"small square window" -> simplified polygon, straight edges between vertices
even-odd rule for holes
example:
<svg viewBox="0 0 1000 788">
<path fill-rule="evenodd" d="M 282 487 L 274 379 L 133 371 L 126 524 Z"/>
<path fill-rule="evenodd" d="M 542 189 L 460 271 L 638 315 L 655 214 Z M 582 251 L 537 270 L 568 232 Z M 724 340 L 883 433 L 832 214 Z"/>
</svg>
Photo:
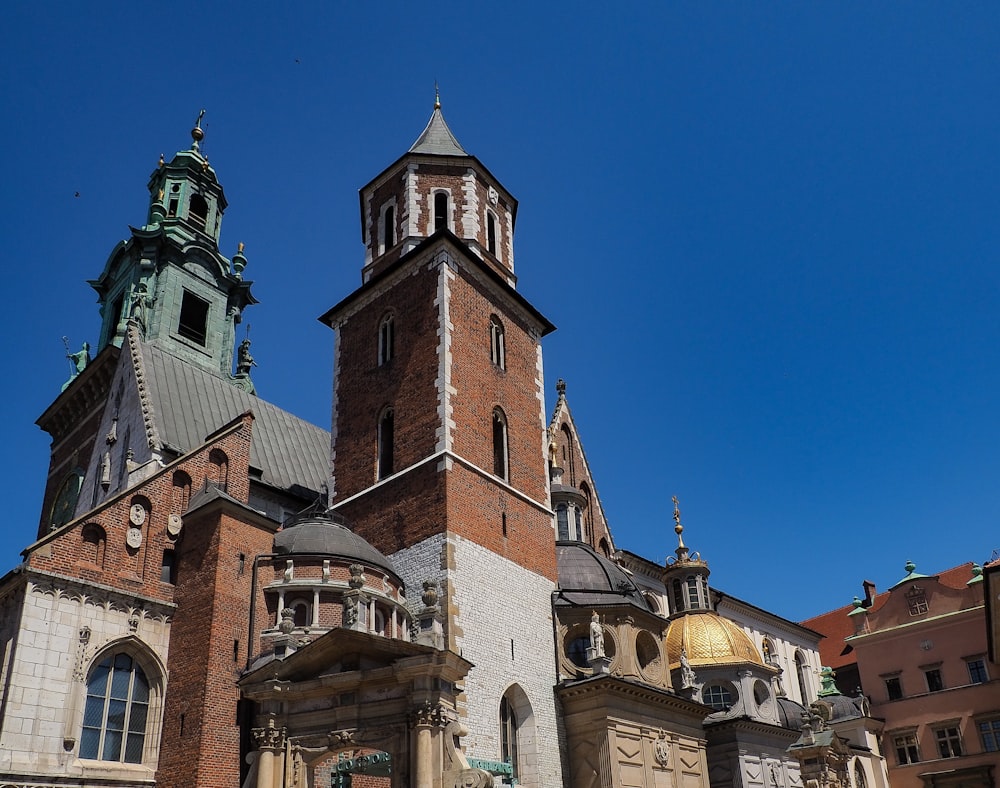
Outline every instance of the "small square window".
<svg viewBox="0 0 1000 788">
<path fill-rule="evenodd" d="M 958 757 L 963 755 L 958 727 L 953 726 L 937 729 L 935 735 L 941 759 L 942 758 Z"/>
<path fill-rule="evenodd" d="M 177 332 L 183 337 L 203 346 L 206 345 L 209 302 L 185 290 L 183 294 Z"/>
<path fill-rule="evenodd" d="M 896 735 L 893 739 L 894 746 L 896 751 L 897 760 L 900 765 L 910 764 L 919 762 L 919 751 L 915 734 L 905 734 L 903 735 Z"/>
<path fill-rule="evenodd" d="M 978 722 L 977 727 L 980 735 L 982 746 L 984 752 L 1000 752 L 1000 717 L 997 718 Z"/>
<path fill-rule="evenodd" d="M 974 684 L 984 683 L 989 680 L 984 657 L 965 660 L 969 672 L 970 682 Z"/>
<path fill-rule="evenodd" d="M 940 669 L 938 668 L 925 670 L 925 676 L 929 693 L 944 690 L 944 685 Z"/>
<path fill-rule="evenodd" d="M 899 676 L 894 676 L 885 678 L 885 683 L 888 700 L 898 700 L 903 697 L 903 693 L 901 684 L 901 680 Z"/>
</svg>

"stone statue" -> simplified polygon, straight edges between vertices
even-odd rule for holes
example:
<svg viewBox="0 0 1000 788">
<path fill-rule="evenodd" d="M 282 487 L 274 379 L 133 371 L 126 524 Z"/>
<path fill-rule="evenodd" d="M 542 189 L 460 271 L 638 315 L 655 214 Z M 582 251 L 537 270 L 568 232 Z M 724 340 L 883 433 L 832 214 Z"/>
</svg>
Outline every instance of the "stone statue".
<svg viewBox="0 0 1000 788">
<path fill-rule="evenodd" d="M 250 353 L 250 347 L 251 343 L 248 337 L 243 340 L 239 346 L 238 351 L 237 370 L 236 374 L 246 376 L 250 374 L 251 368 L 257 365 Z"/>
<path fill-rule="evenodd" d="M 90 353 L 90 346 L 88 342 L 84 342 L 80 351 L 75 353 L 67 354 L 67 356 L 71 361 L 75 370 L 73 377 L 82 373 L 91 360 Z"/>
<path fill-rule="evenodd" d="M 145 283 L 140 283 L 132 295 L 129 316 L 131 320 L 137 323 L 141 330 L 145 331 L 146 327 L 147 307 L 150 301 Z"/>
<path fill-rule="evenodd" d="M 604 638 L 603 630 L 598 613 L 595 610 L 592 614 L 590 629 L 590 641 L 593 657 L 605 657 Z"/>
<path fill-rule="evenodd" d="M 680 656 L 681 674 L 681 683 L 682 689 L 688 689 L 694 687 L 696 679 L 695 673 L 691 666 L 685 649 L 682 645 Z"/>
</svg>

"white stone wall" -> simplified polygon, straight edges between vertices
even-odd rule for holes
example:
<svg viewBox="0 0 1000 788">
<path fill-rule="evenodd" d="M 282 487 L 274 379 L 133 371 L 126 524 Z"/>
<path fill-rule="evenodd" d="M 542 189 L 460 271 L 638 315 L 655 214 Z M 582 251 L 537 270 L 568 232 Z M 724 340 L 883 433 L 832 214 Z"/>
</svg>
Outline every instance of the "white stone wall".
<svg viewBox="0 0 1000 788">
<path fill-rule="evenodd" d="M 533 711 L 534 729 L 519 731 L 519 747 L 529 766 L 525 771 L 537 773 L 537 781 L 521 778 L 522 785 L 555 786 L 563 785 L 554 693 L 556 674 L 551 613 L 551 594 L 555 587 L 554 583 L 470 541 L 453 535 L 448 538 L 451 571 L 442 570 L 445 537 L 438 535 L 392 555 L 392 559 L 407 586 L 411 609 L 420 604 L 418 590 L 425 579 L 436 578 L 447 589 L 450 606 L 455 612 L 453 623 L 461 655 L 474 664 L 466 681 L 466 704 L 463 721 L 470 733 L 462 741 L 468 757 L 492 760 L 500 759 L 499 712 L 500 697 L 514 682 L 524 690 Z"/>
<path fill-rule="evenodd" d="M 9 657 L 10 669 L 4 717 L 0 722 L 0 774 L 83 776 L 93 771 L 77 758 L 86 688 L 86 676 L 95 655 L 111 643 L 124 641 L 147 647 L 165 666 L 169 636 L 169 618 L 161 612 L 156 614 L 127 604 L 115 594 L 95 587 L 87 591 L 54 581 L 28 580 L 16 644 Z M 117 767 L 122 778 L 142 778 L 137 772 L 155 768 L 155 753 L 159 740 L 159 720 L 151 721 L 147 734 L 147 752 L 151 755 L 143 769 L 128 765 Z M 165 685 L 166 676 L 150 677 L 151 681 Z M 100 765 L 99 771 L 115 770 L 115 766 Z"/>
</svg>

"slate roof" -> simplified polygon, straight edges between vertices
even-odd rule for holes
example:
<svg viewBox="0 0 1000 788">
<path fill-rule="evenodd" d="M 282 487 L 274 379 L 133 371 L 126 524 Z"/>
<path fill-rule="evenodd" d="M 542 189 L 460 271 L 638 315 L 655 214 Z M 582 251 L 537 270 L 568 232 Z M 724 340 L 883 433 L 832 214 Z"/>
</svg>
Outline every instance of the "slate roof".
<svg viewBox="0 0 1000 788">
<path fill-rule="evenodd" d="M 409 153 L 455 156 L 468 156 L 467 152 L 461 146 L 445 121 L 440 108 L 436 106 L 427 125 L 418 138 L 409 149 Z"/>
<path fill-rule="evenodd" d="M 391 560 L 358 535 L 349 529 L 341 517 L 335 513 L 327 515 L 312 515 L 288 523 L 274 537 L 274 552 L 283 555 L 325 555 L 363 563 L 380 568 L 398 578 L 398 574 Z"/>
<path fill-rule="evenodd" d="M 598 553 L 590 546 L 581 542 L 556 541 L 556 551 L 559 593 L 555 604 L 587 607 L 605 605 L 628 604 L 652 613 L 648 603 L 629 576 L 613 562 Z"/>
<path fill-rule="evenodd" d="M 184 453 L 203 443 L 207 437 L 248 410 L 254 414 L 250 466 L 261 471 L 261 482 L 301 495 L 323 491 L 328 481 L 330 441 L 329 433 L 251 394 L 223 379 L 169 354 L 156 346 L 140 343 L 146 395 L 150 403 L 157 433 L 165 448 Z"/>
</svg>

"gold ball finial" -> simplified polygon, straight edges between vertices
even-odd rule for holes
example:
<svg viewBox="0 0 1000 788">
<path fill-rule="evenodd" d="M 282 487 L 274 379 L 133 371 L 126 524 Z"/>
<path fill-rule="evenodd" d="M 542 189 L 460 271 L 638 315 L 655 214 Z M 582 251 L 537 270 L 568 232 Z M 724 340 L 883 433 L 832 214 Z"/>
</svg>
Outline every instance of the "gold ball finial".
<svg viewBox="0 0 1000 788">
<path fill-rule="evenodd" d="M 194 142 L 193 148 L 197 149 L 199 142 L 204 139 L 204 132 L 201 127 L 202 120 L 205 114 L 205 109 L 202 109 L 197 117 L 195 125 L 191 132 L 191 136 Z"/>
<path fill-rule="evenodd" d="M 244 241 L 243 243 L 242 241 L 238 243 L 238 253 L 241 254 L 243 253 L 245 246 Z"/>
<path fill-rule="evenodd" d="M 440 109 L 441 107 L 439 88 L 437 81 L 435 81 L 435 100 L 434 109 Z"/>
<path fill-rule="evenodd" d="M 158 169 L 163 167 L 165 163 L 164 155 L 162 152 L 159 157 L 158 165 Z"/>
</svg>

